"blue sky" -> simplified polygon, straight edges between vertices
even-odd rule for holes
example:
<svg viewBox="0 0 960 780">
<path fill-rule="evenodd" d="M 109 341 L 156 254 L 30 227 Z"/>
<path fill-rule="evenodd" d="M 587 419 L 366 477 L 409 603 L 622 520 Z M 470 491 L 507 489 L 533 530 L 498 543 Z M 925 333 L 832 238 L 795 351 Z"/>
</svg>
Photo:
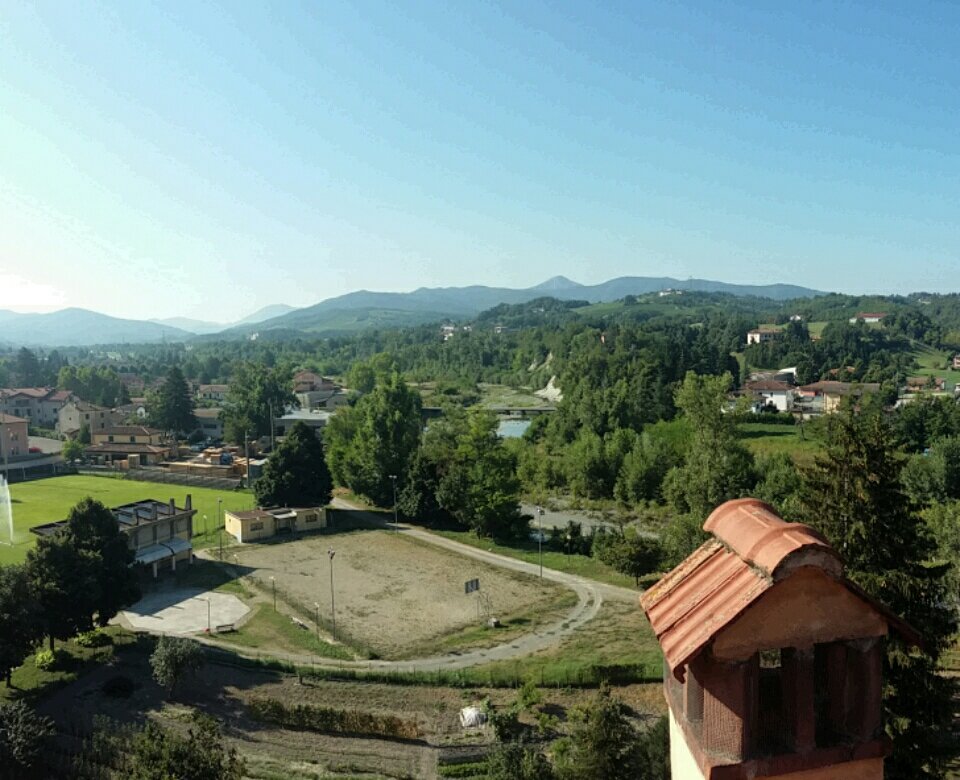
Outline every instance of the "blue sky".
<svg viewBox="0 0 960 780">
<path fill-rule="evenodd" d="M 1 3 L 0 8 L 0 308 L 45 309 L 74 305 L 137 318 L 183 315 L 227 322 L 268 303 L 306 304 L 356 289 L 401 290 L 472 283 L 527 287 L 559 273 L 588 284 L 621 275 L 694 276 L 740 282 L 790 282 L 844 291 L 960 290 L 960 49 L 955 42 L 960 6 L 947 3 L 604 3 L 337 3 Z"/>
</svg>

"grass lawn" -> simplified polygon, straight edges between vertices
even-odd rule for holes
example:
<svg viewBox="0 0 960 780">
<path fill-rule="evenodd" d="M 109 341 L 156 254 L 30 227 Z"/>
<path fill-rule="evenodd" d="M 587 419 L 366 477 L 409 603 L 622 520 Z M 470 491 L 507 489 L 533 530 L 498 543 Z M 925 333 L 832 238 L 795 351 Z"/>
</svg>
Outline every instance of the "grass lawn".
<svg viewBox="0 0 960 780">
<path fill-rule="evenodd" d="M 246 648 L 295 653 L 309 653 L 320 657 L 349 660 L 355 656 L 345 648 L 319 639 L 314 631 L 304 629 L 294 623 L 288 615 L 274 610 L 270 604 L 259 604 L 254 608 L 255 612 L 241 628 L 234 632 L 215 635 L 212 638 L 225 644 L 239 646 Z"/>
<path fill-rule="evenodd" d="M 822 443 L 815 433 L 800 426 L 778 425 L 755 423 L 744 423 L 738 426 L 742 441 L 756 456 L 771 455 L 783 452 L 788 454 L 798 463 L 810 463 L 816 454 L 821 451 Z"/>
<path fill-rule="evenodd" d="M 609 600 L 604 602 L 597 617 L 565 639 L 557 647 L 513 661 L 497 662 L 468 670 L 480 681 L 487 675 L 496 678 L 513 673 L 519 680 L 532 679 L 539 684 L 577 684 L 590 682 L 604 676 L 603 668 L 645 666 L 648 678 L 659 678 L 662 673 L 662 653 L 650 625 L 638 604 Z"/>
<path fill-rule="evenodd" d="M 182 506 L 188 493 L 192 496 L 193 507 L 198 510 L 194 520 L 194 547 L 202 548 L 216 545 L 218 536 L 215 530 L 218 513 L 218 498 L 222 498 L 223 510 L 252 508 L 255 502 L 251 492 L 213 489 L 121 479 L 110 476 L 70 475 L 10 485 L 14 522 L 14 546 L 0 545 L 0 565 L 22 561 L 36 539 L 28 530 L 36 525 L 65 519 L 72 507 L 87 495 L 111 507 L 148 498 L 166 501 L 174 497 L 178 506 Z M 203 533 L 203 515 L 207 515 L 207 534 Z M 224 533 L 224 544 L 233 539 Z M 4 541 L 7 532 L 0 529 Z"/>
<path fill-rule="evenodd" d="M 561 552 L 550 551 L 544 547 L 543 554 L 543 567 L 615 585 L 631 588 L 636 586 L 634 579 L 616 572 L 613 568 L 592 557 L 578 554 L 568 555 Z M 478 548 L 534 564 L 539 562 L 538 545 L 532 541 L 509 545 L 495 542 L 488 539 L 479 539 L 473 531 L 430 530 L 433 533 Z"/>
<path fill-rule="evenodd" d="M 537 408 L 550 405 L 547 401 L 533 394 L 532 390 L 520 390 L 504 385 L 480 383 L 479 387 L 481 394 L 480 406 L 484 408 L 497 407 L 522 408 Z"/>
<path fill-rule="evenodd" d="M 920 367 L 916 372 L 917 377 L 930 375 L 944 378 L 947 383 L 947 389 L 950 390 L 952 385 L 960 383 L 960 372 L 952 369 L 934 368 L 938 365 L 945 365 L 950 366 L 952 362 L 952 354 L 935 350 L 925 345 L 917 344 L 917 348 L 913 355 Z"/>
<path fill-rule="evenodd" d="M 113 657 L 117 649 L 136 644 L 138 640 L 136 636 L 116 626 L 110 626 L 103 630 L 110 638 L 109 643 L 97 648 L 86 648 L 79 645 L 73 640 L 55 643 L 57 650 L 63 654 L 61 663 L 54 670 L 44 671 L 36 668 L 33 654 L 27 658 L 23 665 L 13 670 L 11 688 L 0 683 L 0 699 L 11 699 L 24 698 L 28 700 L 34 700 L 74 681 L 97 666 L 107 662 Z M 47 644 L 45 640 L 39 649 L 47 649 Z"/>
</svg>

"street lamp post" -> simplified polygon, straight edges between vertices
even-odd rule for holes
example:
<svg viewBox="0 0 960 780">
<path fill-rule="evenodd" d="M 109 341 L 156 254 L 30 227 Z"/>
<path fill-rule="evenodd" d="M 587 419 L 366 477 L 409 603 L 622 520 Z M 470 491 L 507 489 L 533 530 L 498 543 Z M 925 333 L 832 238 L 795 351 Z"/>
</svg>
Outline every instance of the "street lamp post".
<svg viewBox="0 0 960 780">
<path fill-rule="evenodd" d="M 204 536 L 206 536 L 207 532 L 207 516 L 205 513 L 203 516 L 203 520 L 204 526 L 203 524 L 204 532 Z"/>
<path fill-rule="evenodd" d="M 313 602 L 316 610 L 316 630 L 318 642 L 320 639 L 320 607 L 319 602 Z"/>
<path fill-rule="evenodd" d="M 542 580 L 543 565 L 542 552 L 542 542 L 543 538 L 542 527 L 542 517 L 545 513 L 543 508 L 539 504 L 536 508 L 538 519 L 538 539 L 539 561 L 539 575 Z"/>
<path fill-rule="evenodd" d="M 328 549 L 328 553 L 330 564 L 330 577 L 331 599 L 332 631 L 334 640 L 336 640 L 336 622 L 335 603 L 334 580 L 334 569 L 333 564 L 335 555 L 335 551 L 332 549 Z"/>
<path fill-rule="evenodd" d="M 275 577 L 271 576 L 270 579 L 272 584 L 273 606 L 275 612 L 276 610 L 276 586 Z"/>
<path fill-rule="evenodd" d="M 218 507 L 217 524 L 220 528 L 222 521 L 222 498 L 218 498 Z"/>
<path fill-rule="evenodd" d="M 222 534 L 222 529 L 218 529 L 219 556 L 219 559 L 222 563 L 223 559 L 223 555 Z"/>
<path fill-rule="evenodd" d="M 397 508 L 396 485 L 397 475 L 393 474 L 389 475 L 389 477 L 392 481 L 393 489 L 393 503 L 394 525 L 394 529 L 396 533 L 398 530 Z"/>
</svg>

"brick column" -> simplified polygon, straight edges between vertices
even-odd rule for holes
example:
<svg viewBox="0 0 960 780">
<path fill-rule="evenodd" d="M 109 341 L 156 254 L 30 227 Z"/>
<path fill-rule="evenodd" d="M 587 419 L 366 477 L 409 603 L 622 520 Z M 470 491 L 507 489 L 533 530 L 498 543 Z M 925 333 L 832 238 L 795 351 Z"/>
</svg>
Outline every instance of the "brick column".
<svg viewBox="0 0 960 780">
<path fill-rule="evenodd" d="M 703 665 L 701 682 L 704 693 L 702 737 L 702 746 L 708 752 L 722 755 L 738 761 L 748 758 L 752 750 L 756 724 L 759 660 L 757 655 L 745 662 L 728 664 L 718 662 L 710 657 Z"/>
<path fill-rule="evenodd" d="M 816 748 L 815 694 L 814 673 L 814 647 L 784 649 L 781 654 L 782 664 L 782 680 L 784 700 L 784 723 L 788 730 L 787 743 L 794 753 L 806 753 Z"/>
</svg>

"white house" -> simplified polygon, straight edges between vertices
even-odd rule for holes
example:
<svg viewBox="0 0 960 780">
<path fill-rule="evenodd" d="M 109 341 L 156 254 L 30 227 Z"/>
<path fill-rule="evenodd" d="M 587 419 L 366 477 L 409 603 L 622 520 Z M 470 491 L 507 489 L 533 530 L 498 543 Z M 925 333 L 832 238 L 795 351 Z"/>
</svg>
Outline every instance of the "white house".
<svg viewBox="0 0 960 780">
<path fill-rule="evenodd" d="M 791 412 L 794 404 L 794 388 L 787 383 L 775 380 L 764 380 L 746 384 L 744 388 L 759 397 L 763 402 L 763 406 L 772 405 L 780 412 Z"/>
<path fill-rule="evenodd" d="M 758 328 L 747 332 L 747 345 L 764 343 L 772 340 L 780 336 L 781 330 L 770 328 Z"/>
<path fill-rule="evenodd" d="M 850 318 L 849 322 L 854 325 L 858 320 L 868 324 L 875 324 L 881 322 L 887 315 L 884 313 L 858 312 L 854 317 Z"/>
</svg>

